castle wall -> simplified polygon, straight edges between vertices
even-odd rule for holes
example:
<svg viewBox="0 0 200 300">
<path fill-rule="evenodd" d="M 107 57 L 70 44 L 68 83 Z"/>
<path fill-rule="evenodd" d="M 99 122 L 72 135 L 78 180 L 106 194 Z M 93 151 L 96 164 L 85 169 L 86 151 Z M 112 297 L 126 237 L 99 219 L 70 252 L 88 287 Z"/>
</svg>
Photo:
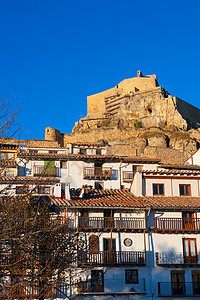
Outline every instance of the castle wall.
<svg viewBox="0 0 200 300">
<path fill-rule="evenodd" d="M 195 127 L 195 123 L 196 123 L 200 124 L 200 110 L 192 105 L 184 101 L 177 97 L 174 97 L 175 99 L 177 111 L 181 114 L 183 118 L 187 120 L 188 124 L 188 128 Z"/>
<path fill-rule="evenodd" d="M 99 114 L 99 116 L 102 115 L 106 112 L 105 105 L 105 98 L 113 96 L 115 96 L 118 94 L 124 94 L 124 95 L 131 92 L 135 93 L 136 90 L 141 91 L 152 89 L 154 89 L 157 85 L 157 83 L 156 76 L 152 75 L 153 76 L 145 77 L 138 77 L 126 79 L 121 82 L 115 87 L 107 90 L 87 97 L 87 111 L 88 115 Z"/>
<path fill-rule="evenodd" d="M 115 87 L 108 90 L 92 95 L 87 97 L 87 113 L 89 118 L 89 115 L 99 114 L 99 116 L 102 116 L 105 112 L 105 103 L 104 99 L 109 96 L 117 94 L 117 92 L 119 92 L 117 88 L 115 88 Z"/>
</svg>

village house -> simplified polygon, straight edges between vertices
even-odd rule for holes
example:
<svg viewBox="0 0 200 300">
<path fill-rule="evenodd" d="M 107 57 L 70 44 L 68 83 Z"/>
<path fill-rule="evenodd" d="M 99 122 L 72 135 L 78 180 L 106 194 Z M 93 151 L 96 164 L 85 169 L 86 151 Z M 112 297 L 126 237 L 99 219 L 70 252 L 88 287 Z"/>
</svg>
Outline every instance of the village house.
<svg viewBox="0 0 200 300">
<path fill-rule="evenodd" d="M 19 146 L 15 149 L 17 162 L 17 172 L 1 176 L 1 190 L 7 193 L 25 194 L 32 189 L 35 195 L 49 196 L 52 204 L 60 208 L 60 212 L 65 219 L 70 219 L 73 228 L 84 235 L 85 247 L 79 254 L 77 269 L 82 269 L 82 276 L 77 278 L 77 285 L 70 288 L 65 288 L 64 293 L 70 297 L 72 292 L 76 292 L 79 299 L 121 299 L 131 299 L 135 297 L 139 299 L 160 299 L 160 297 L 169 297 L 170 299 L 196 297 L 200 296 L 200 241 L 199 237 L 200 227 L 200 168 L 197 164 L 171 165 L 162 163 L 159 159 L 140 157 L 117 156 L 109 153 L 109 145 L 91 144 L 70 144 L 66 147 L 39 146 L 35 141 L 34 146 Z M 65 298 L 59 293 L 58 298 Z M 2 154 L 5 160 L 9 158 Z M 5 153 L 3 148 L 0 153 Z"/>
</svg>

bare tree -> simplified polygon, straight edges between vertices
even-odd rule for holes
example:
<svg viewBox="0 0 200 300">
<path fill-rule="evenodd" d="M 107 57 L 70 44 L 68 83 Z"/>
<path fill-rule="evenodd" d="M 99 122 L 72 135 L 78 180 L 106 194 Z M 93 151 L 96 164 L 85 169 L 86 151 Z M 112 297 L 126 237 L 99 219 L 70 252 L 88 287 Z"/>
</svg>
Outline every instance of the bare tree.
<svg viewBox="0 0 200 300">
<path fill-rule="evenodd" d="M 12 109 L 12 97 L 9 99 L 7 100 L 4 95 L 3 97 L 0 98 L 0 138 L 9 138 L 14 137 L 14 135 L 18 132 L 19 128 L 19 122 L 17 118 L 20 110 L 20 107 L 16 109 Z"/>
<path fill-rule="evenodd" d="M 1 198 L 0 209 L 0 239 L 1 243 L 0 262 L 0 272 L 1 276 L 0 280 L 1 288 L 0 286 L 1 293 L 5 295 L 8 299 L 15 299 L 18 297 L 25 299 L 33 295 L 35 299 L 42 300 L 46 298 L 56 299 L 58 293 L 62 293 L 63 289 L 62 284 L 58 283 L 60 278 L 60 274 L 66 274 L 64 286 L 67 288 L 74 285 L 68 277 L 69 272 L 74 273 L 77 265 L 77 256 L 79 248 L 83 249 L 84 243 L 80 236 L 71 226 L 69 221 L 63 222 L 60 217 L 52 219 L 48 203 L 45 198 L 41 200 L 36 197 L 21 197 L 13 199 L 12 197 Z"/>
</svg>

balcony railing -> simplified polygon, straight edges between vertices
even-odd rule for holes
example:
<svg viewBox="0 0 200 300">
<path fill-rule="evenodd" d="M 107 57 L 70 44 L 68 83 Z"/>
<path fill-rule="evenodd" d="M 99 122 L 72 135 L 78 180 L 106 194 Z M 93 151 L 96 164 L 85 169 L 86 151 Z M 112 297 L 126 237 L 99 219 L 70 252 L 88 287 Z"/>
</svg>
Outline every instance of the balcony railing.
<svg viewBox="0 0 200 300">
<path fill-rule="evenodd" d="M 100 251 L 96 253 L 88 252 L 80 253 L 79 256 L 79 260 L 78 264 L 81 265 L 117 265 L 135 265 L 142 266 L 146 264 L 146 259 L 145 252 L 143 251 Z"/>
<path fill-rule="evenodd" d="M 163 266 L 180 265 L 194 265 L 194 266 L 198 265 L 200 260 L 199 257 L 200 256 L 195 253 L 191 254 L 191 256 L 186 256 L 182 253 L 165 252 L 161 252 L 161 253 L 156 252 L 156 264 L 159 265 Z"/>
<path fill-rule="evenodd" d="M 51 215 L 50 218 L 51 221 L 54 222 L 56 223 L 54 224 L 62 225 L 66 225 L 68 223 L 69 225 L 70 220 L 67 220 L 66 216 L 55 215 Z"/>
<path fill-rule="evenodd" d="M 111 179 L 112 177 L 112 168 L 100 167 L 86 167 L 84 168 L 83 169 L 83 179 Z"/>
<path fill-rule="evenodd" d="M 132 182 L 134 176 L 134 172 L 130 171 L 123 171 L 122 174 L 123 182 Z"/>
<path fill-rule="evenodd" d="M 46 166 L 48 167 L 40 166 L 33 166 L 33 176 L 45 176 L 45 177 L 47 176 L 56 177 L 56 166 Z"/>
<path fill-rule="evenodd" d="M 11 272 L 19 273 L 23 272 L 25 267 L 27 268 L 31 266 L 35 263 L 34 258 L 29 253 L 25 253 L 25 252 L 21 250 L 17 251 L 11 251 L 13 250 L 7 251 L 3 250 L 5 251 L 0 251 L 0 267 L 5 269 L 10 267 L 10 266 L 14 265 L 16 269 L 15 269 Z"/>
<path fill-rule="evenodd" d="M 146 289 L 145 280 L 144 278 L 140 278 L 138 281 L 138 283 L 132 284 L 131 283 L 129 289 L 125 288 L 121 285 L 113 287 L 111 293 L 114 294 L 126 292 L 138 294 L 142 294 L 146 293 Z M 83 281 L 77 282 L 77 287 L 79 295 L 80 294 L 97 293 L 98 293 L 96 290 L 96 286 L 92 284 L 91 280 L 87 280 L 89 281 Z M 102 290 L 100 293 L 104 292 L 108 295 L 110 291 L 107 291 L 102 285 Z"/>
<path fill-rule="evenodd" d="M 178 232 L 191 231 L 196 232 L 200 231 L 200 219 L 198 218 L 155 218 L 155 231 L 158 232 Z"/>
<path fill-rule="evenodd" d="M 121 217 L 123 218 L 117 217 L 89 217 L 87 218 L 83 217 L 79 217 L 78 229 L 83 230 L 105 230 L 112 229 L 117 231 L 122 230 L 137 230 L 137 231 L 145 229 L 145 218 L 127 218 Z"/>
<path fill-rule="evenodd" d="M 15 284 L 14 286 L 6 287 L 6 289 L 1 289 L 1 286 L 0 289 L 0 299 L 28 299 L 32 298 L 33 299 L 38 298 L 39 294 L 39 285 L 35 283 L 26 283 L 22 284 Z M 50 284 L 50 286 L 46 287 L 44 287 L 44 292 L 45 298 L 49 298 L 48 299 L 53 297 L 53 300 L 57 295 L 57 284 L 55 285 Z"/>
<path fill-rule="evenodd" d="M 163 297 L 183 296 L 181 297 L 185 296 L 190 297 L 194 296 L 195 297 L 200 296 L 200 283 L 198 282 L 158 282 L 158 296 Z"/>
</svg>

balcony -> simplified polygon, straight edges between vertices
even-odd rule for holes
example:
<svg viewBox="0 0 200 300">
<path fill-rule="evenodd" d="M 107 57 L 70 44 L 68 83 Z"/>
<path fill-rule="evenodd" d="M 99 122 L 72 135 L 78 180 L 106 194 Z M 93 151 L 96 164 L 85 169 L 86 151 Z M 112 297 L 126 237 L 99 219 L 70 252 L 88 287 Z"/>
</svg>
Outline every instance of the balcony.
<svg viewBox="0 0 200 300">
<path fill-rule="evenodd" d="M 145 294 L 146 292 L 146 287 L 145 280 L 146 279 L 142 278 L 138 280 L 138 283 L 134 283 L 126 286 L 127 287 L 117 286 L 112 286 L 112 291 L 108 288 L 102 287 L 102 291 L 96 291 L 96 286 L 92 284 L 93 282 L 89 280 L 87 281 L 83 281 L 77 282 L 78 295 L 79 294 L 88 294 L 92 293 L 106 295 L 112 294 L 110 295 L 116 294 L 120 295 L 125 294 L 131 294 L 129 293 L 136 294 Z"/>
<path fill-rule="evenodd" d="M 122 175 L 123 182 L 132 182 L 134 176 L 134 172 L 130 171 L 124 171 L 123 170 Z"/>
<path fill-rule="evenodd" d="M 51 221 L 56 225 L 69 225 L 70 221 L 69 219 L 67 220 L 66 216 L 55 215 L 51 215 L 50 218 Z"/>
<path fill-rule="evenodd" d="M 105 217 L 90 217 L 86 218 L 82 217 L 79 217 L 78 227 L 81 231 L 85 230 L 86 231 L 104 231 L 112 229 L 114 231 L 141 231 L 145 229 L 146 228 L 145 223 L 145 218 L 135 218 Z"/>
<path fill-rule="evenodd" d="M 161 253 L 156 252 L 156 265 L 165 267 L 178 266 L 190 266 L 190 267 L 194 266 L 194 267 L 198 266 L 199 267 L 200 265 L 199 261 L 200 263 L 199 255 L 195 255 L 197 254 L 195 252 L 193 256 L 186 256 L 182 253 L 165 252 L 161 252 Z"/>
<path fill-rule="evenodd" d="M 37 264 L 36 263 L 31 255 L 30 253 L 30 255 L 21 250 L 11 250 L 7 251 L 3 250 L 5 251 L 0 251 L 0 267 L 3 271 L 4 268 L 4 270 L 8 268 L 10 271 L 10 267 L 14 264 L 14 268 L 9 272 L 12 272 L 12 275 L 17 275 L 24 274 L 24 270 L 29 268 L 30 266 L 30 269 L 33 264 Z"/>
<path fill-rule="evenodd" d="M 123 265 L 144 266 L 146 263 L 146 256 L 144 251 L 100 251 L 96 253 L 88 252 L 87 252 L 79 254 L 79 258 L 78 265 L 81 266 L 85 266 L 90 265 L 94 266 L 107 265 L 111 265 L 118 266 Z"/>
<path fill-rule="evenodd" d="M 200 219 L 198 218 L 155 218 L 155 232 L 179 232 L 199 232 L 200 230 Z"/>
<path fill-rule="evenodd" d="M 87 167 L 83 168 L 83 179 L 104 179 L 104 180 L 108 179 L 108 180 L 112 178 L 112 168 L 96 167 Z"/>
<path fill-rule="evenodd" d="M 24 283 L 17 283 L 19 284 L 15 284 L 15 286 L 7 286 L 6 289 L 1 289 L 1 286 L 0 289 L 0 299 L 35 299 L 39 297 L 39 285 L 35 283 L 28 283 L 30 284 Z M 49 298 L 48 299 L 52 298 L 54 299 L 57 295 L 57 288 L 56 284 L 55 286 L 51 284 L 50 286 L 46 287 L 44 287 L 44 292 L 45 298 Z"/>
<path fill-rule="evenodd" d="M 158 296 L 161 297 L 175 297 L 173 296 L 183 297 L 187 296 L 188 297 L 196 297 L 200 296 L 200 283 L 198 282 L 158 282 Z"/>
<path fill-rule="evenodd" d="M 33 176 L 37 176 L 52 177 L 56 177 L 56 167 L 54 166 L 46 166 L 48 167 L 40 166 L 33 166 Z"/>
</svg>

